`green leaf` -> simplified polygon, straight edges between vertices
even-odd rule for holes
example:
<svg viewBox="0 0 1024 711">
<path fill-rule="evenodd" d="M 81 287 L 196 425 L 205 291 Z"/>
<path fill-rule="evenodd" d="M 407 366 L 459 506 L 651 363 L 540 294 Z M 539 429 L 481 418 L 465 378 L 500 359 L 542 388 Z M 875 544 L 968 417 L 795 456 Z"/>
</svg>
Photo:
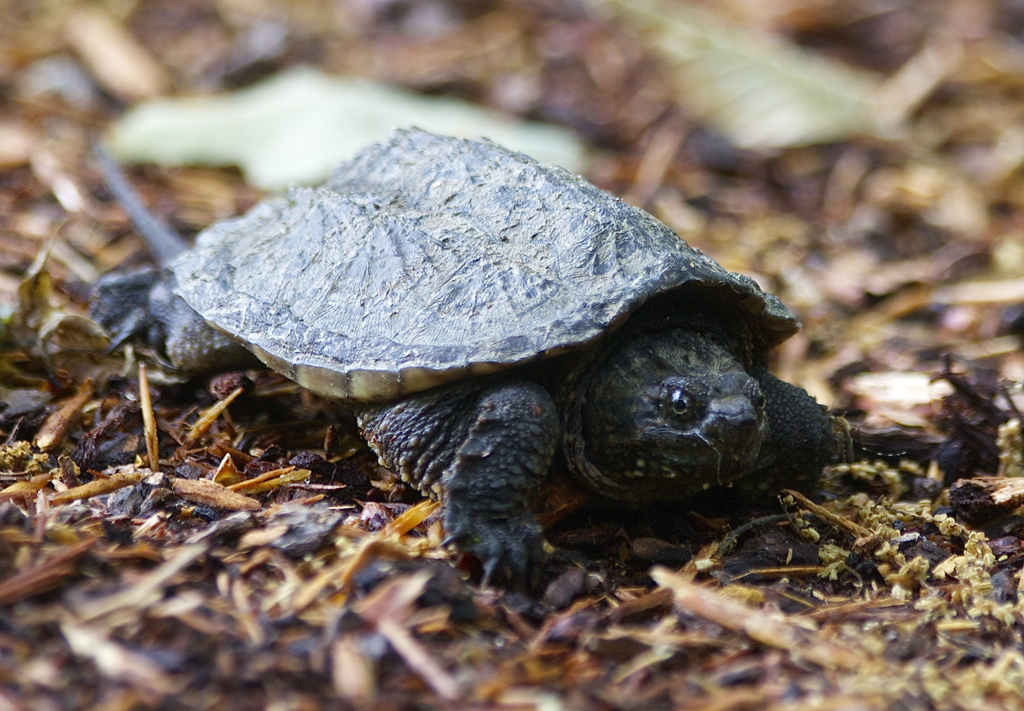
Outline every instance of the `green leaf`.
<svg viewBox="0 0 1024 711">
<path fill-rule="evenodd" d="M 463 101 L 445 97 L 427 97 L 366 80 L 332 77 L 310 68 L 297 68 L 274 76 L 258 84 L 226 95 L 153 100 L 128 111 L 112 128 L 108 143 L 116 158 L 125 162 L 152 162 L 164 165 L 238 165 L 252 185 L 268 189 L 278 189 L 294 183 L 311 184 L 322 182 L 337 164 L 349 158 L 358 150 L 385 137 L 390 128 L 414 126 L 442 134 L 470 137 L 484 136 L 544 162 L 555 163 L 578 173 L 583 163 L 583 146 L 568 129 L 509 118 Z"/>
<path fill-rule="evenodd" d="M 780 148 L 840 140 L 876 131 L 873 97 L 880 80 L 874 75 L 816 55 L 778 38 L 750 31 L 690 3 L 662 0 L 589 0 L 599 11 L 608 12 L 642 31 L 673 71 L 680 93 L 680 103 L 742 148 Z"/>
</svg>

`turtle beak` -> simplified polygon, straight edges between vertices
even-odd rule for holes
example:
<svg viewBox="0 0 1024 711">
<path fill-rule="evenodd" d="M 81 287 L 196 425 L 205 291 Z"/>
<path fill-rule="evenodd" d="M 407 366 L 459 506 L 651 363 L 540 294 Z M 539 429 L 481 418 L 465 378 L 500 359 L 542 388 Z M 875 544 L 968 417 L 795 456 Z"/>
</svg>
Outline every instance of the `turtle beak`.
<svg viewBox="0 0 1024 711">
<path fill-rule="evenodd" d="M 753 468 L 767 433 L 767 424 L 763 410 L 759 410 L 749 397 L 740 393 L 710 399 L 703 419 L 696 432 L 697 437 L 715 451 L 718 457 L 718 482 L 723 484 L 747 473 Z"/>
<path fill-rule="evenodd" d="M 726 443 L 740 447 L 747 448 L 754 446 L 759 449 L 764 434 L 762 425 L 764 421 L 763 413 L 758 412 L 749 398 L 741 395 L 715 399 L 709 405 L 702 428 L 706 441 Z"/>
</svg>

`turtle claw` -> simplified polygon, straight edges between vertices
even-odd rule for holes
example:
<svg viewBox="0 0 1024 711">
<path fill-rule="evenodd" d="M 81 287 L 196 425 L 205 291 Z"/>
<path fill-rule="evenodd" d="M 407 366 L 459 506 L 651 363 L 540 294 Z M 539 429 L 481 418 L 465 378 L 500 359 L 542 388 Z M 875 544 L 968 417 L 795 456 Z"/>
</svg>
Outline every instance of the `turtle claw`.
<svg viewBox="0 0 1024 711">
<path fill-rule="evenodd" d="M 527 512 L 508 518 L 498 518 L 458 522 L 449 528 L 450 533 L 444 540 L 444 545 L 455 544 L 461 549 L 474 554 L 483 564 L 482 586 L 486 587 L 493 581 L 507 584 L 516 589 L 528 589 L 538 582 L 543 552 L 543 534 L 533 515 Z"/>
</svg>

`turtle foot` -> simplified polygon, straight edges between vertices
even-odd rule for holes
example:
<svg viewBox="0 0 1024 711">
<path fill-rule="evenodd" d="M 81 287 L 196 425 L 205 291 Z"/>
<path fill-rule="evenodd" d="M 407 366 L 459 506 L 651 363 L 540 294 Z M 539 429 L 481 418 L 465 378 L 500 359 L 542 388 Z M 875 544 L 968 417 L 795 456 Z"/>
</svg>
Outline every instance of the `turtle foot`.
<svg viewBox="0 0 1024 711">
<path fill-rule="evenodd" d="M 476 556 L 483 564 L 482 586 L 487 586 L 493 581 L 508 584 L 519 590 L 532 588 L 537 582 L 543 558 L 543 532 L 532 514 L 528 512 L 508 518 L 484 520 L 463 520 L 446 524 L 447 536 L 445 544 L 454 544 L 461 550 L 469 552 Z"/>
</svg>

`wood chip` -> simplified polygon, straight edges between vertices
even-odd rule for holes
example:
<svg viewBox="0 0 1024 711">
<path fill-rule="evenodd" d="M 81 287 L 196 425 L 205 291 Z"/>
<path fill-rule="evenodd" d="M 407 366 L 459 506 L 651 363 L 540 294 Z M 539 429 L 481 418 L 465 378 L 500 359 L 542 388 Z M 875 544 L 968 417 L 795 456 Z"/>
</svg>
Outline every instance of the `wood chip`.
<svg viewBox="0 0 1024 711">
<path fill-rule="evenodd" d="M 34 444 L 41 450 L 48 451 L 60 444 L 77 421 L 82 409 L 91 398 L 93 394 L 93 387 L 92 380 L 87 378 L 82 382 L 74 395 L 64 401 L 59 408 L 49 415 L 37 434 Z"/>
<path fill-rule="evenodd" d="M 131 102 L 166 94 L 171 86 L 165 71 L 144 46 L 125 30 L 123 26 L 98 6 L 84 6 L 70 13 L 65 24 L 65 32 L 69 41 L 98 81 L 110 92 L 123 99 Z"/>
<path fill-rule="evenodd" d="M 197 479 L 171 478 L 172 489 L 176 495 L 191 502 L 212 507 L 216 509 L 233 510 L 244 510 L 255 511 L 261 508 L 260 502 L 254 499 L 235 492 L 208 479 Z"/>
<path fill-rule="evenodd" d="M 960 518 L 974 524 L 983 523 L 999 516 L 1009 514 L 1019 507 L 1024 505 L 1024 477 L 991 477 L 958 480 L 950 487 L 949 496 L 950 505 Z"/>
<path fill-rule="evenodd" d="M 143 609 L 159 600 L 162 596 L 164 589 L 178 573 L 207 553 L 210 544 L 203 542 L 189 545 L 177 549 L 169 560 L 150 572 L 133 585 L 107 596 L 83 603 L 76 610 L 79 620 L 92 620 L 123 608 L 136 609 Z"/>
<path fill-rule="evenodd" d="M 74 561 L 92 548 L 97 540 L 93 538 L 68 547 L 44 559 L 32 567 L 17 573 L 0 582 L 0 605 L 10 605 L 38 594 L 46 592 L 59 586 L 67 576 L 72 574 Z"/>
<path fill-rule="evenodd" d="M 112 640 L 102 631 L 77 624 L 70 620 L 64 620 L 61 624 L 61 631 L 73 652 L 77 655 L 91 660 L 102 675 L 113 681 L 126 683 L 133 687 L 145 697 L 160 697 L 177 692 L 180 686 L 173 677 L 166 673 L 155 660 L 143 654 L 135 652 Z"/>
<path fill-rule="evenodd" d="M 797 490 L 783 490 L 784 494 L 793 497 L 800 506 L 827 523 L 847 532 L 856 537 L 860 547 L 871 546 L 878 546 L 881 542 L 879 537 L 870 530 L 845 517 L 831 511 L 811 501 Z"/>
<path fill-rule="evenodd" d="M 33 495 L 44 488 L 52 480 L 54 472 L 50 472 L 34 476 L 32 478 L 16 482 L 0 491 L 0 501 L 8 501 L 15 498 L 29 496 Z"/>
<path fill-rule="evenodd" d="M 244 392 L 244 387 L 237 387 L 228 395 L 206 410 L 197 420 L 192 426 L 186 439 L 183 445 L 183 449 L 188 449 L 194 446 L 198 440 L 237 397 Z"/>
<path fill-rule="evenodd" d="M 613 622 L 620 622 L 632 616 L 641 614 L 664 606 L 670 603 L 672 599 L 671 591 L 663 588 L 651 592 L 629 601 L 623 603 L 608 613 L 609 620 Z"/>
<path fill-rule="evenodd" d="M 363 538 L 354 553 L 333 566 L 323 570 L 297 590 L 291 600 L 292 611 L 299 612 L 314 602 L 323 591 L 329 588 L 343 591 L 348 589 L 354 576 L 366 565 L 379 558 L 402 558 L 405 551 L 377 535 Z"/>
<path fill-rule="evenodd" d="M 228 487 L 233 492 L 244 492 L 252 494 L 270 491 L 292 483 L 300 482 L 308 478 L 311 473 L 309 469 L 297 469 L 292 465 L 264 473 L 252 479 L 239 482 Z"/>
<path fill-rule="evenodd" d="M 376 683 L 373 668 L 359 648 L 356 636 L 351 634 L 344 634 L 331 647 L 331 676 L 333 685 L 340 697 L 356 705 L 361 705 L 373 699 L 376 689 Z"/>
<path fill-rule="evenodd" d="M 60 474 L 60 481 L 70 489 L 81 485 L 79 477 L 81 473 L 78 466 L 71 458 L 66 455 L 60 455 L 58 458 L 58 466 Z"/>
<path fill-rule="evenodd" d="M 933 295 L 934 303 L 945 304 L 1011 304 L 1024 301 L 1024 278 L 998 281 L 974 282 L 965 282 L 936 289 Z"/>
<path fill-rule="evenodd" d="M 428 571 L 421 571 L 382 584 L 368 596 L 354 605 L 353 609 L 367 622 L 375 625 L 378 632 L 388 640 L 392 647 L 403 659 L 410 668 L 444 700 L 458 700 L 462 695 L 461 686 L 419 643 L 401 623 L 411 612 L 410 606 L 422 593 L 431 575 Z"/>
<path fill-rule="evenodd" d="M 20 123 L 4 122 L 0 127 L 0 167 L 7 168 L 23 165 L 28 163 L 39 142 L 39 134 L 27 126 Z"/>
<path fill-rule="evenodd" d="M 425 500 L 411 507 L 385 526 L 384 531 L 386 535 L 405 535 L 418 526 L 441 507 L 440 501 Z"/>
<path fill-rule="evenodd" d="M 656 567 L 651 571 L 652 578 L 661 586 L 671 590 L 679 607 L 712 621 L 732 631 L 742 633 L 760 643 L 783 650 L 827 669 L 838 668 L 857 668 L 866 669 L 872 664 L 869 657 L 824 639 L 816 639 L 811 632 L 794 624 L 786 616 L 763 609 L 751 608 L 744 604 L 726 598 L 710 589 L 691 582 L 666 568 Z"/>
<path fill-rule="evenodd" d="M 50 500 L 50 504 L 57 505 L 79 500 L 83 500 L 97 496 L 107 494 L 125 487 L 139 483 L 149 472 L 134 472 L 132 473 L 116 473 L 106 478 L 97 478 L 86 484 L 78 486 L 56 494 Z"/>
<path fill-rule="evenodd" d="M 225 487 L 229 487 L 241 481 L 241 475 L 234 463 L 232 455 L 225 453 L 214 474 L 213 481 Z"/>
</svg>

